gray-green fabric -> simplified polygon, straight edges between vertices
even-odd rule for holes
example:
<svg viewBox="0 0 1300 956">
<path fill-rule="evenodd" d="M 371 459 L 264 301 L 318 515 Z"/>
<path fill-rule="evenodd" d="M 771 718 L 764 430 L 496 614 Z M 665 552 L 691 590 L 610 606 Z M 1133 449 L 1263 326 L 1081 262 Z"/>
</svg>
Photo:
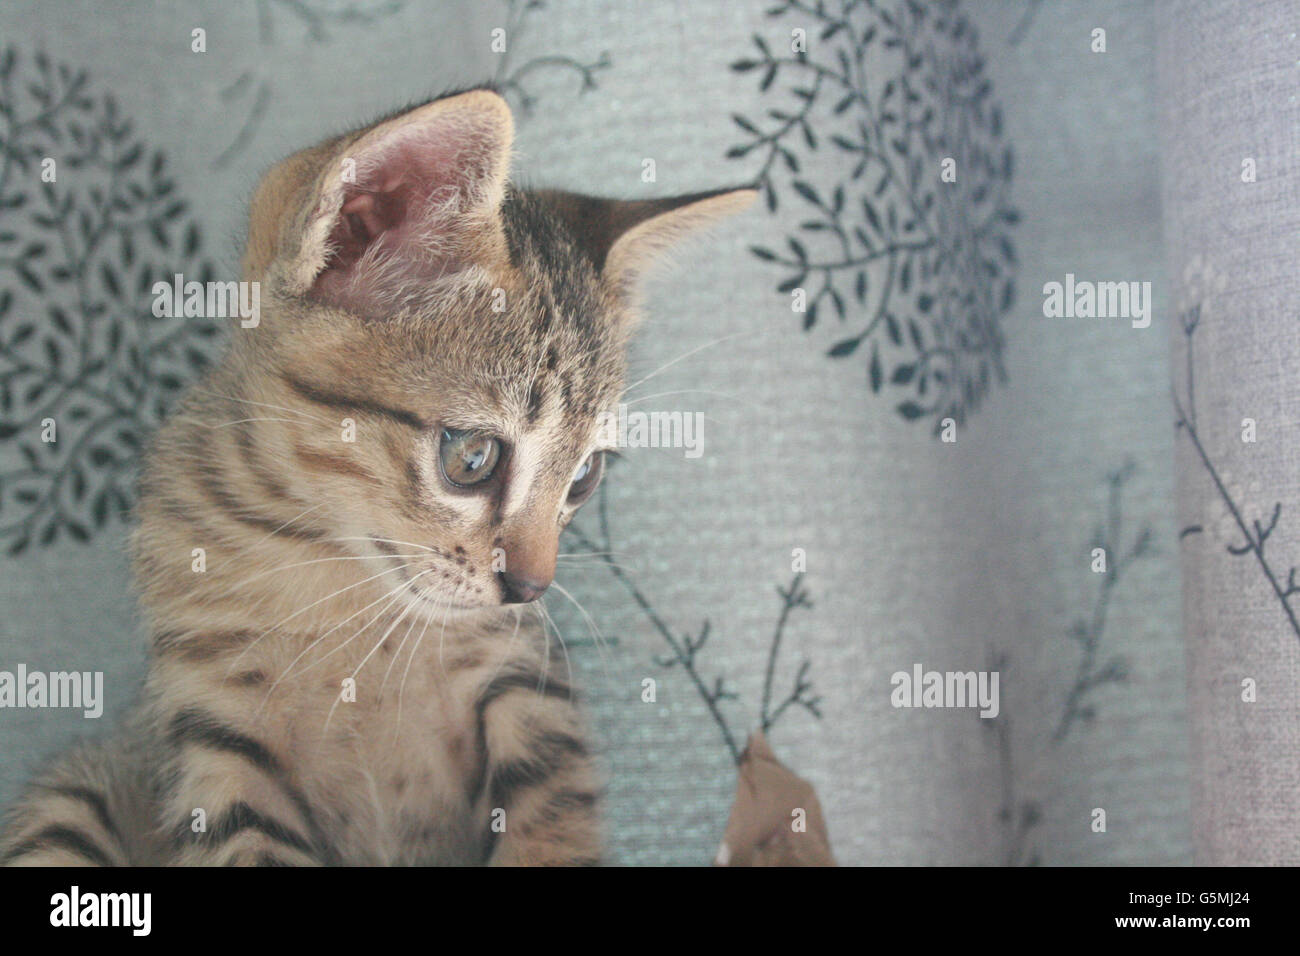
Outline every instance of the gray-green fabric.
<svg viewBox="0 0 1300 956">
<path fill-rule="evenodd" d="M 1240 230 L 1286 228 L 1289 117 L 1279 31 L 1268 63 L 1241 55 L 1230 61 L 1231 95 L 1201 96 L 1210 77 L 1183 48 L 1259 41 L 1254 23 L 1286 20 L 1288 4 L 1230 8 L 1104 3 L 860 5 L 837 31 L 807 3 L 698 1 L 687 4 L 550 0 L 545 5 L 311 0 L 300 5 L 123 3 L 111 20 L 98 3 L 10 4 L 0 10 L 0 33 L 29 67 L 36 50 L 88 73 L 95 90 L 110 90 L 143 139 L 165 152 L 219 275 L 233 277 L 245 201 L 262 169 L 291 150 L 440 90 L 496 78 L 517 110 L 519 179 L 635 199 L 747 183 L 767 171 L 777 210 L 763 202 L 682 249 L 651 284 L 633 363 L 630 408 L 704 413 L 704 453 L 632 448 L 605 480 L 606 530 L 593 501 L 577 524 L 602 555 L 562 558 L 559 582 L 588 612 L 605 646 L 562 593 L 547 596 L 586 690 L 608 769 L 611 858 L 622 864 L 701 864 L 713 859 L 736 783 L 731 750 L 799 688 L 768 733 L 777 755 L 816 786 L 837 858 L 846 864 L 1156 864 L 1223 861 L 1296 861 L 1296 830 L 1295 639 L 1250 557 L 1231 558 L 1213 535 L 1213 491 L 1173 421 L 1169 340 L 1181 341 L 1175 302 L 1187 261 L 1200 254 L 1244 291 L 1198 332 L 1198 398 L 1206 436 L 1248 485 L 1257 459 L 1265 504 L 1287 499 L 1286 415 L 1285 246 L 1249 250 Z M 83 544 L 63 539 L 0 561 L 0 665 L 105 670 L 110 709 L 99 725 L 64 712 L 0 710 L 0 799 L 10 799 L 37 759 L 122 713 L 137 688 L 144 653 L 127 584 L 123 526 L 112 524 Z M 969 709 L 900 709 L 891 704 L 891 674 L 924 670 L 1000 672 L 1001 715 L 986 721 Z M 1065 280 L 1151 282 L 1156 298 L 1149 328 L 1122 318 L 1046 318 L 1042 288 Z M 874 258 L 854 228 L 877 244 L 919 218 L 963 270 L 955 278 L 926 275 L 908 250 Z M 862 264 L 807 271 L 799 286 L 812 298 L 829 282 L 845 308 L 823 293 L 810 326 L 784 287 L 804 259 Z M 956 394 L 956 442 L 943 442 L 938 369 L 972 379 L 973 399 Z M 1244 156 L 1260 160 L 1260 192 L 1229 193 Z M 1261 441 L 1241 449 L 1229 443 L 1253 410 Z M 865 120 L 867 143 L 884 157 L 855 179 Z M 1260 703 L 1238 705 L 1241 675 L 1259 678 Z M 1271 545 L 1285 580 L 1286 507 Z M 836 86 L 842 48 L 861 97 Z M 856 344 L 887 289 L 895 305 Z M 12 443 L 0 442 L 0 469 L 22 468 Z M 193 28 L 206 28 L 208 53 L 189 52 Z M 762 704 L 774 636 L 780 634 L 767 705 Z M 802 227 L 830 214 L 846 233 Z M 1246 92 L 1262 70 L 1278 89 Z M 884 165 L 896 179 L 878 195 L 872 190 Z M 947 157 L 956 159 L 956 183 L 939 179 Z M 1106 52 L 1093 52 L 1095 27 L 1106 29 Z M 1094 571 L 1096 545 L 1106 547 L 1107 571 Z M 1 498 L 0 529 L 19 514 Z M 1158 90 L 1154 52 L 1168 68 Z M 763 87 L 770 57 L 783 63 Z"/>
</svg>

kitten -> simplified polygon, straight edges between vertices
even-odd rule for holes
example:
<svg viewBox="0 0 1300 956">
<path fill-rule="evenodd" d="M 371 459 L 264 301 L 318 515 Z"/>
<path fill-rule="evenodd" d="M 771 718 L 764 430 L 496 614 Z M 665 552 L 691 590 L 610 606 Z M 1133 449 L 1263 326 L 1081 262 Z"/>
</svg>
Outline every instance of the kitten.
<svg viewBox="0 0 1300 956">
<path fill-rule="evenodd" d="M 0 859 L 12 864 L 595 864 L 601 860 L 597 776 L 584 741 L 583 725 L 534 602 L 553 580 L 559 535 L 597 485 L 604 469 L 598 417 L 620 398 L 639 282 L 651 261 L 677 237 L 749 203 L 752 189 L 629 202 L 515 188 L 506 181 L 513 128 L 509 107 L 494 91 L 455 93 L 293 155 L 268 172 L 252 202 L 243 279 L 262 283 L 262 319 L 255 328 L 236 328 L 224 359 L 188 393 L 155 440 L 143 472 L 134 564 L 152 644 L 143 701 L 115 738 L 68 753 L 27 789 L 0 838 Z"/>
</svg>

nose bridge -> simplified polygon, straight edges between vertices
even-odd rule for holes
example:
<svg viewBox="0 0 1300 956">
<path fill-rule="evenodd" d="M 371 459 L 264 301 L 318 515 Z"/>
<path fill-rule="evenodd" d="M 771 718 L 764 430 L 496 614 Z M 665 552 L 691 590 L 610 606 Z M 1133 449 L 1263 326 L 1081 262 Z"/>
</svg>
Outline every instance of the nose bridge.
<svg viewBox="0 0 1300 956">
<path fill-rule="evenodd" d="M 506 602 L 526 602 L 538 598 L 552 583 L 556 569 L 559 533 L 557 495 L 563 493 L 555 487 L 555 478 L 544 465 L 547 457 L 535 442 L 526 439 L 519 442 L 513 457 L 509 484 L 499 513 L 501 518 L 500 545 L 504 552 L 504 561 L 499 574 Z"/>
<path fill-rule="evenodd" d="M 507 581 L 522 582 L 538 590 L 544 590 L 553 581 L 557 560 L 559 528 L 556 521 L 544 514 L 544 509 L 533 508 L 508 523 L 503 534 L 505 558 L 502 572 Z"/>
</svg>

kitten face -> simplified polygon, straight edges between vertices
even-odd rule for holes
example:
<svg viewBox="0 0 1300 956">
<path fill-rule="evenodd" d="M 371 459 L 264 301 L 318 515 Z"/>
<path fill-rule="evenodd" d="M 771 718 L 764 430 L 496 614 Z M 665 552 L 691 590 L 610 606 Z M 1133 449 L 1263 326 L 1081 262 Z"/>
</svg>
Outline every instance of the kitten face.
<svg viewBox="0 0 1300 956">
<path fill-rule="evenodd" d="M 599 482 L 604 467 L 598 416 L 613 410 L 621 393 L 637 283 L 650 259 L 683 230 L 748 203 L 751 190 L 661 200 L 618 202 L 555 192 L 522 193 L 506 183 L 512 119 L 502 99 L 485 90 L 439 100 L 298 155 L 272 170 L 254 200 L 245 278 L 263 280 L 264 327 L 239 331 L 233 352 L 251 401 L 281 408 L 294 427 L 277 426 L 281 462 L 300 497 L 316 506 L 314 521 L 341 546 L 401 575 L 394 596 L 434 619 L 537 598 L 552 581 L 560 533 Z"/>
<path fill-rule="evenodd" d="M 601 471 L 598 414 L 614 406 L 623 386 L 626 317 L 556 222 L 544 228 L 536 220 L 545 213 L 532 198 L 513 194 L 503 207 L 512 255 L 494 267 L 481 265 L 438 300 L 376 319 L 308 304 L 298 306 L 290 330 L 283 330 L 261 374 L 284 385 L 277 400 L 314 420 L 333 419 L 292 450 L 300 468 L 317 473 L 316 487 L 330 531 L 359 553 L 384 554 L 407 566 L 411 597 L 439 613 L 530 598 L 526 589 L 544 590 L 553 574 L 559 534 L 591 491 Z M 487 449 L 494 454 L 473 473 L 464 460 Z M 355 442 L 343 441 L 345 417 L 356 423 Z M 575 490 L 574 477 L 586 464 L 583 485 Z"/>
</svg>

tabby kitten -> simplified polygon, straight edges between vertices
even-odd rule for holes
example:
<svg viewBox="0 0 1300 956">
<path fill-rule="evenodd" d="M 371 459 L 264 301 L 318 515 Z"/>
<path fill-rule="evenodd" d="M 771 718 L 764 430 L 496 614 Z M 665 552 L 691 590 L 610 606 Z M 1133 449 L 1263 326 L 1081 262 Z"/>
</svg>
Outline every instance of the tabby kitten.
<svg viewBox="0 0 1300 956">
<path fill-rule="evenodd" d="M 142 477 L 134 562 L 152 643 L 144 700 L 115 739 L 68 753 L 28 788 L 0 838 L 0 859 L 12 864 L 595 864 L 601 859 L 597 782 L 580 719 L 535 601 L 553 581 L 559 534 L 601 480 L 600 415 L 619 401 L 639 279 L 653 259 L 680 235 L 749 203 L 752 189 L 629 202 L 515 188 L 506 181 L 514 124 L 504 99 L 482 89 L 452 94 L 291 156 L 269 171 L 252 201 L 243 279 L 261 283 L 262 319 L 255 328 L 236 328 L 227 355 L 185 398 L 156 438 Z"/>
</svg>

